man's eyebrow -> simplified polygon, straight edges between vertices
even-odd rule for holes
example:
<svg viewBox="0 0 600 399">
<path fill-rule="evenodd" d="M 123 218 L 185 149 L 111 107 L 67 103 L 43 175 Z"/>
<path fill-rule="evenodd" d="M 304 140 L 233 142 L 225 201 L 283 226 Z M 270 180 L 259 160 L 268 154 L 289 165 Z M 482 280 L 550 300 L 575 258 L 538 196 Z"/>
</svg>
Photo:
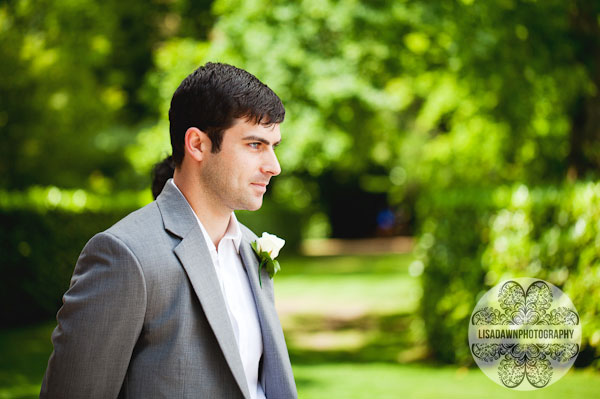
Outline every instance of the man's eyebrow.
<svg viewBox="0 0 600 399">
<path fill-rule="evenodd" d="M 251 135 L 243 138 L 242 140 L 247 140 L 258 141 L 268 146 L 270 143 L 269 141 L 263 138 L 257 136 Z M 281 140 L 279 140 L 273 144 L 273 147 L 275 147 L 280 144 Z"/>
</svg>

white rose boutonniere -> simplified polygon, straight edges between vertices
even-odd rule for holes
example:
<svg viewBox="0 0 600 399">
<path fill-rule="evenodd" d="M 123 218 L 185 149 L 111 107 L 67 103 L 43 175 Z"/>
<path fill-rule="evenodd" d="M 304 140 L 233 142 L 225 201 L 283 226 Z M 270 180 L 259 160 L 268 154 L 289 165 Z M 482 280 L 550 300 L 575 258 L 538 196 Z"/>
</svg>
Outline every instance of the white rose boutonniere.
<svg viewBox="0 0 600 399">
<path fill-rule="evenodd" d="M 260 261 L 258 269 L 260 286 L 262 287 L 262 285 L 260 270 L 265 267 L 271 280 L 280 269 L 279 262 L 275 259 L 279 254 L 279 252 L 286 242 L 275 235 L 263 232 L 263 235 L 257 240 L 252 242 L 251 245 L 258 257 Z"/>
</svg>

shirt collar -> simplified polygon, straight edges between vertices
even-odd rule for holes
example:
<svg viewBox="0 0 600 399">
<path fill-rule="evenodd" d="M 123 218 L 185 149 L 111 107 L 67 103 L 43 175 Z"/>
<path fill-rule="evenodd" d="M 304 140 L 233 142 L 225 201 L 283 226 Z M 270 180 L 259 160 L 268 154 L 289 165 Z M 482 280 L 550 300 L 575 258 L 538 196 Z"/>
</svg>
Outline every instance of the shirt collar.
<svg viewBox="0 0 600 399">
<path fill-rule="evenodd" d="M 226 239 L 231 239 L 233 242 L 237 253 L 239 254 L 239 248 L 241 243 L 242 233 L 237 219 L 234 212 L 232 212 L 227 228 L 224 235 L 221 240 Z M 201 229 L 205 239 L 210 247 L 216 250 L 215 246 L 199 218 L 198 217 L 191 207 L 190 203 L 186 201 L 190 207 Z M 168 181 L 183 195 L 177 186 L 172 179 Z"/>
<path fill-rule="evenodd" d="M 238 222 L 234 212 L 232 212 L 228 226 L 223 239 L 227 238 L 232 239 L 237 252 L 239 253 L 239 249 L 242 237 L 242 233 Z"/>
</svg>

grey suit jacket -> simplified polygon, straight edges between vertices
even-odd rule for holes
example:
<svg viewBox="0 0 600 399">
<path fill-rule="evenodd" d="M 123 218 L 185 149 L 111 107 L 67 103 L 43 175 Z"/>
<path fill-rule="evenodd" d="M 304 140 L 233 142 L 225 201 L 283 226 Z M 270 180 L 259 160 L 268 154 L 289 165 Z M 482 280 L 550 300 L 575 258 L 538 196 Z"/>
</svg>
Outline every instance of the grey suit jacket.
<svg viewBox="0 0 600 399">
<path fill-rule="evenodd" d="M 250 398 L 249 390 L 233 331 L 207 246 L 191 209 L 182 195 L 168 183 L 156 201 L 132 213 L 107 230 L 94 236 L 85 246 L 77 262 L 69 289 L 63 297 L 63 305 L 57 315 L 58 324 L 52 335 L 54 350 L 49 360 L 41 391 L 42 398 Z M 258 261 L 249 243 L 258 237 L 242 225 L 243 238 L 240 247 L 240 254 L 252 288 L 262 330 L 263 348 L 259 377 L 268 399 L 288 399 L 298 397 L 283 333 L 275 310 L 272 282 L 263 269 L 261 289 L 258 277 Z"/>
</svg>

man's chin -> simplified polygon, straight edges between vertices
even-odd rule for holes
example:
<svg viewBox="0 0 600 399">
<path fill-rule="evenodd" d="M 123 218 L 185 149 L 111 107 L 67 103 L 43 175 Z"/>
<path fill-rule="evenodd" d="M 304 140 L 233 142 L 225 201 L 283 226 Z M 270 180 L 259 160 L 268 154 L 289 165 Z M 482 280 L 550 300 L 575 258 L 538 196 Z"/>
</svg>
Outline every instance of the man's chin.
<svg viewBox="0 0 600 399">
<path fill-rule="evenodd" d="M 262 198 L 260 201 L 255 204 L 255 206 L 251 207 L 253 208 L 248 210 L 255 211 L 261 208 L 263 203 Z"/>
<path fill-rule="evenodd" d="M 261 197 L 252 201 L 249 201 L 244 208 L 244 210 L 253 211 L 255 211 L 261 208 L 263 203 L 263 200 L 262 195 Z"/>
</svg>

